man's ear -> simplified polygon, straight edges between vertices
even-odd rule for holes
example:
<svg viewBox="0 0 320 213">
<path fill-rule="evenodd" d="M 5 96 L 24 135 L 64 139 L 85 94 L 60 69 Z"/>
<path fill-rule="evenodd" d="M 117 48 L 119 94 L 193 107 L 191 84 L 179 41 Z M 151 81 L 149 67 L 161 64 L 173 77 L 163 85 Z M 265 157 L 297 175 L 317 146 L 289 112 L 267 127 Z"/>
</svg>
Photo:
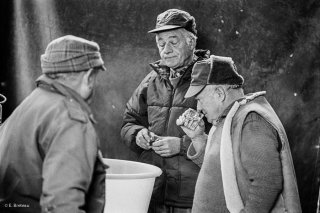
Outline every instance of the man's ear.
<svg viewBox="0 0 320 213">
<path fill-rule="evenodd" d="M 217 95 L 218 101 L 219 99 L 222 103 L 226 98 L 226 93 L 223 87 L 222 86 L 218 86 L 215 88 L 215 92 Z"/>
<path fill-rule="evenodd" d="M 195 39 L 191 37 L 190 39 L 189 37 L 190 41 L 190 48 L 191 50 L 195 49 L 196 45 L 196 39 Z"/>
<path fill-rule="evenodd" d="M 85 73 L 83 77 L 83 80 L 85 84 L 86 84 L 91 88 L 93 87 L 94 83 L 94 69 L 92 68 L 90 69 L 86 72 Z"/>
</svg>

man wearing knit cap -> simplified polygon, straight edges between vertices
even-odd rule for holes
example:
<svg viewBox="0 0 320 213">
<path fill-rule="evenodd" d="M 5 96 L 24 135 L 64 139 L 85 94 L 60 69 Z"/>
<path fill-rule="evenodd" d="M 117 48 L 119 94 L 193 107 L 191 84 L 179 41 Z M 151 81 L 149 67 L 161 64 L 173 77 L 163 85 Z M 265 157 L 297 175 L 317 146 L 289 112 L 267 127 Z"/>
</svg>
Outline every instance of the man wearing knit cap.
<svg viewBox="0 0 320 213">
<path fill-rule="evenodd" d="M 51 212 L 59 213 L 78 212 L 102 213 L 104 209 L 105 195 L 105 188 L 104 184 L 106 167 L 102 162 L 99 141 L 93 125 L 95 121 L 88 105 L 96 85 L 96 78 L 98 73 L 105 70 L 104 63 L 101 57 L 98 44 L 75 36 L 68 35 L 54 40 L 49 44 L 41 58 L 41 66 L 43 74 L 36 81 L 37 88 L 18 106 L 0 128 L 0 212 L 26 212 L 30 213 Z"/>
<path fill-rule="evenodd" d="M 155 34 L 157 45 L 161 59 L 150 64 L 153 70 L 144 78 L 127 103 L 121 134 L 123 141 L 135 152 L 140 156 L 139 161 L 152 164 L 162 168 L 163 173 L 160 177 L 156 179 L 149 209 L 149 213 L 158 213 L 177 212 L 186 213 L 191 211 L 195 185 L 199 170 L 198 166 L 186 157 L 185 152 L 191 141 L 189 137 L 185 135 L 182 129 L 176 125 L 175 120 L 185 111 L 189 108 L 196 109 L 196 102 L 195 98 L 187 99 L 184 98 L 191 80 L 191 72 L 194 62 L 207 58 L 210 53 L 204 50 L 195 50 L 197 37 L 195 18 L 186 12 L 178 9 L 170 9 L 158 15 L 155 29 L 148 32 Z"/>
<path fill-rule="evenodd" d="M 281 212 L 300 213 L 301 210 L 295 174 L 287 136 L 280 120 L 264 96 L 266 92 L 261 92 L 245 95 L 242 88 L 244 81 L 242 76 L 237 73 L 237 69 L 231 58 L 213 56 L 209 59 L 196 63 L 192 72 L 192 80 L 185 98 L 194 97 L 198 100 L 198 111 L 204 114 L 208 121 L 213 125 L 208 135 L 204 133 L 203 121 L 192 121 L 183 115 L 176 121 L 193 141 L 187 152 L 188 157 L 201 168 L 197 182 L 192 210 L 193 213 L 221 213 L 225 212 L 236 213 L 258 213 Z"/>
</svg>

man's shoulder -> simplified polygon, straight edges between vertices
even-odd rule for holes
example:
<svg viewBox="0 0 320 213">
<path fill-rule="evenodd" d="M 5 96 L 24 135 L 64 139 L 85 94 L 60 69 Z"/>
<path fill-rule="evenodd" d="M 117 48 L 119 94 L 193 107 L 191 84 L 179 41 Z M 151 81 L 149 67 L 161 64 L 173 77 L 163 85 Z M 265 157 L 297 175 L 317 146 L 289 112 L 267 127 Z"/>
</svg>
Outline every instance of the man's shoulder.
<svg viewBox="0 0 320 213">
<path fill-rule="evenodd" d="M 277 135 L 277 132 L 275 128 L 260 114 L 256 112 L 253 111 L 248 113 L 244 121 L 243 127 L 247 127 L 250 129 L 255 131 L 256 132 L 264 132 L 264 133 L 268 132 L 274 135 Z"/>
<path fill-rule="evenodd" d="M 152 79 L 150 78 L 155 78 L 159 75 L 158 74 L 156 71 L 152 70 L 147 74 L 147 76 L 145 77 Z"/>
<path fill-rule="evenodd" d="M 152 70 L 144 77 L 145 78 L 141 81 L 140 85 L 143 86 L 148 86 L 148 84 L 154 80 L 156 77 L 157 79 L 158 73 L 156 71 Z"/>
<path fill-rule="evenodd" d="M 244 123 L 251 122 L 264 122 L 265 120 L 262 115 L 261 116 L 258 112 L 252 111 L 250 111 L 246 116 L 246 117 L 244 121 Z"/>
<path fill-rule="evenodd" d="M 38 106 L 44 109 L 49 117 L 54 117 L 55 120 L 58 120 L 66 122 L 66 121 L 71 120 L 77 121 L 83 123 L 87 123 L 88 121 L 88 116 L 86 112 L 82 109 L 79 103 L 75 100 L 71 98 L 67 98 L 67 97 L 56 93 L 46 92 L 40 97 L 44 100 L 39 101 L 41 106 Z M 42 91 L 40 90 L 38 94 L 42 93 Z"/>
</svg>

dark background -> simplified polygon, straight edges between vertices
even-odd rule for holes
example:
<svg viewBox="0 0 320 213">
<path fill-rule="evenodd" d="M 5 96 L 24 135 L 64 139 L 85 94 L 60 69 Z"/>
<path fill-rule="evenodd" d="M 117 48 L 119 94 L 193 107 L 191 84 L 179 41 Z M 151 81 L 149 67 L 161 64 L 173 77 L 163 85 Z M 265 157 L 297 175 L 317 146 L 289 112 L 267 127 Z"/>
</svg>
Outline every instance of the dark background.
<svg viewBox="0 0 320 213">
<path fill-rule="evenodd" d="M 284 124 L 289 138 L 297 176 L 303 212 L 316 212 L 316 205 L 319 187 L 319 164 L 318 156 L 320 141 L 320 22 L 320 0 L 169 0 L 50 0 L 0 0 L 1 59 L 0 92 L 9 98 L 4 105 L 3 118 L 7 118 L 14 109 L 35 87 L 34 81 L 41 74 L 40 57 L 48 43 L 55 38 L 68 34 L 79 36 L 99 43 L 104 60 L 109 72 L 100 74 L 98 87 L 92 106 L 98 122 L 97 128 L 101 141 L 104 155 L 111 158 L 134 159 L 135 155 L 122 144 L 119 136 L 124 108 L 128 99 L 141 80 L 150 70 L 149 63 L 159 58 L 153 35 L 147 34 L 148 30 L 153 29 L 157 14 L 171 8 L 179 8 L 189 12 L 196 18 L 198 33 L 198 48 L 209 49 L 212 54 L 230 56 L 234 59 L 240 73 L 246 78 L 245 87 L 246 92 L 266 90 L 268 99 Z"/>
</svg>

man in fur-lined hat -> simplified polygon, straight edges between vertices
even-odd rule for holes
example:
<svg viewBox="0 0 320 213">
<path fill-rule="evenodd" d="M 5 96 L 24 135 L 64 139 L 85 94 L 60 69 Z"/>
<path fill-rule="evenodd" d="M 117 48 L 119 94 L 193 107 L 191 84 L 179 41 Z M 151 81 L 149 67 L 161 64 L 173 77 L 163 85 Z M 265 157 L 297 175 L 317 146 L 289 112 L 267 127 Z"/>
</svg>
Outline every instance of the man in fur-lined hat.
<svg viewBox="0 0 320 213">
<path fill-rule="evenodd" d="M 192 213 L 222 213 L 226 212 L 237 213 L 256 213 L 281 212 L 300 213 L 301 211 L 294 169 L 288 141 L 285 131 L 278 117 L 264 96 L 265 92 L 261 92 L 245 95 L 242 88 L 244 81 L 243 77 L 237 73 L 237 69 L 231 58 L 212 56 L 208 59 L 198 62 L 193 67 L 191 84 L 185 97 L 195 97 L 198 103 L 197 107 L 213 125 L 208 135 L 204 133 L 203 122 L 191 120 L 182 115 L 177 122 L 191 139 L 192 143 L 189 148 L 187 154 L 189 158 L 201 167 L 195 190 L 195 196 L 192 209 Z"/>
</svg>

